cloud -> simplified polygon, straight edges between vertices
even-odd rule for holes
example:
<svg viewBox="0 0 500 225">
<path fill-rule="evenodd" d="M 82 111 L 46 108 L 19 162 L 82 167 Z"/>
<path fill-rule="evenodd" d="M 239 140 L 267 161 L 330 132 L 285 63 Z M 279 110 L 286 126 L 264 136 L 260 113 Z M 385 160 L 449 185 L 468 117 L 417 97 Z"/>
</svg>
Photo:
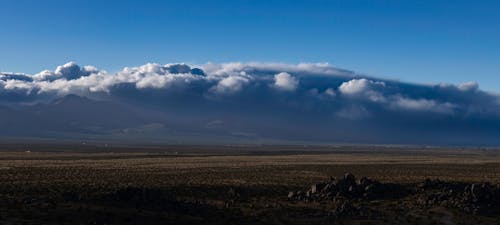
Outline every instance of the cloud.
<svg viewBox="0 0 500 225">
<path fill-rule="evenodd" d="M 295 91 L 299 85 L 299 80 L 288 73 L 284 72 L 282 72 L 280 73 L 275 75 L 274 78 L 274 85 L 277 89 L 287 91 Z"/>
<path fill-rule="evenodd" d="M 371 116 L 370 112 L 364 107 L 363 106 L 362 106 L 357 105 L 351 106 L 344 108 L 341 109 L 335 114 L 341 118 L 343 118 L 351 120 L 357 120 L 366 118 Z"/>
<path fill-rule="evenodd" d="M 411 99 L 398 96 L 393 103 L 394 106 L 403 109 L 407 110 L 420 111 L 424 111 L 440 113 L 452 114 L 457 106 L 453 104 L 449 103 L 439 103 L 434 100 L 422 99 Z"/>
<path fill-rule="evenodd" d="M 438 87 L 445 89 L 453 90 L 457 90 L 463 92 L 471 92 L 478 91 L 479 89 L 479 85 L 477 82 L 471 81 L 469 82 L 467 82 L 456 85 L 444 83 L 439 84 Z"/>
<path fill-rule="evenodd" d="M 200 67 L 208 74 L 217 76 L 224 75 L 231 75 L 238 74 L 242 72 L 251 73 L 255 73 L 255 72 L 268 74 L 272 73 L 273 75 L 284 71 L 291 74 L 318 75 L 329 76 L 350 77 L 354 75 L 354 72 L 347 70 L 337 68 L 327 63 L 304 63 L 294 64 L 272 63 L 247 63 L 233 62 L 231 63 L 226 63 L 220 64 L 208 63 Z"/>
<path fill-rule="evenodd" d="M 59 79 L 63 79 L 70 80 L 77 79 L 81 77 L 88 76 L 99 71 L 94 66 L 87 66 L 81 67 L 74 62 L 69 62 L 65 64 L 56 68 L 54 72 L 47 70 L 45 70 L 33 76 L 33 79 L 39 81 L 51 81 Z"/>
<path fill-rule="evenodd" d="M 17 80 L 30 82 L 34 80 L 33 79 L 30 75 L 18 73 L 0 73 L 0 80 L 4 81 L 13 80 Z"/>
<path fill-rule="evenodd" d="M 460 84 L 457 86 L 459 90 L 464 91 L 475 91 L 479 89 L 479 86 L 477 82 L 470 81 L 472 82 L 468 82 Z"/>
<path fill-rule="evenodd" d="M 247 77 L 239 76 L 230 76 L 225 78 L 224 78 L 219 81 L 216 86 L 215 86 L 210 90 L 219 94 L 232 94 L 241 91 L 244 87 L 244 86 L 250 82 L 250 81 Z"/>
<path fill-rule="evenodd" d="M 56 97 L 68 94 L 90 95 L 102 93 L 114 96 L 113 90 L 122 89 L 126 87 L 135 87 L 135 91 L 150 89 L 183 90 L 199 96 L 222 95 L 231 95 L 247 90 L 247 99 L 265 93 L 271 100 L 273 94 L 269 89 L 276 89 L 287 92 L 296 92 L 295 97 L 302 96 L 299 101 L 282 103 L 289 105 L 315 105 L 314 101 L 330 101 L 322 104 L 332 105 L 353 104 L 363 105 L 371 102 L 389 110 L 399 110 L 422 111 L 441 113 L 451 113 L 461 108 L 478 111 L 485 108 L 496 113 L 498 97 L 480 90 L 477 83 L 471 82 L 457 85 L 447 84 L 432 86 L 409 84 L 367 77 L 363 78 L 349 71 L 335 68 L 327 64 L 300 64 L 294 65 L 282 64 L 248 63 L 206 64 L 197 69 L 185 64 L 167 64 L 163 65 L 150 63 L 137 67 L 127 67 L 115 74 L 111 74 L 91 66 L 80 66 L 72 62 L 57 67 L 54 71 L 46 70 L 34 75 L 30 75 L 19 73 L 0 73 L 0 89 L 4 96 L 10 93 L 30 95 L 37 94 Z M 307 96 L 315 96 L 317 100 L 307 99 Z M 301 77 L 301 81 L 295 76 L 291 73 L 296 73 Z"/>
<path fill-rule="evenodd" d="M 147 109 L 155 114 L 174 116 L 191 125 L 182 125 L 183 129 L 204 129 L 212 126 L 210 121 L 224 121 L 224 129 L 231 133 L 245 132 L 288 139 L 305 137 L 313 139 L 345 141 L 354 140 L 392 140 L 388 135 L 403 140 L 421 132 L 432 134 L 427 140 L 436 142 L 441 133 L 451 133 L 444 140 L 480 140 L 500 134 L 500 96 L 482 91 L 477 83 L 424 85 L 395 81 L 360 75 L 348 70 L 339 69 L 324 63 L 283 64 L 279 63 L 231 63 L 217 64 L 211 63 L 195 66 L 182 63 L 164 64 L 149 63 L 141 66 L 125 68 L 113 74 L 90 66 L 80 66 L 71 61 L 59 67 L 32 75 L 20 73 L 0 73 L 0 105 L 13 106 L 34 105 L 39 102 L 46 103 L 70 94 L 74 94 L 94 99 L 101 99 L 133 106 L 140 110 Z"/>
<path fill-rule="evenodd" d="M 385 83 L 380 81 L 374 81 L 363 78 L 361 79 L 353 79 L 349 81 L 344 82 L 340 85 L 339 90 L 342 94 L 350 96 L 361 97 L 365 98 L 373 102 L 385 102 L 386 99 L 380 91 L 382 89 L 386 87 Z"/>
<path fill-rule="evenodd" d="M 4 87 L 2 87 L 6 90 L 27 90 L 28 94 L 30 92 L 32 88 L 33 88 L 31 83 L 22 80 L 14 79 L 10 79 L 5 81 L 4 82 Z"/>
<path fill-rule="evenodd" d="M 334 88 L 329 88 L 325 90 L 324 94 L 332 97 L 336 96 L 336 94 L 334 90 L 332 89 Z"/>
<path fill-rule="evenodd" d="M 362 78 L 364 79 L 353 79 L 347 82 L 343 82 L 340 86 L 339 89 L 341 93 L 349 95 L 353 95 L 360 94 L 364 92 L 371 91 L 376 88 L 379 87 L 385 87 L 385 83 L 376 81 L 369 80 Z"/>
</svg>

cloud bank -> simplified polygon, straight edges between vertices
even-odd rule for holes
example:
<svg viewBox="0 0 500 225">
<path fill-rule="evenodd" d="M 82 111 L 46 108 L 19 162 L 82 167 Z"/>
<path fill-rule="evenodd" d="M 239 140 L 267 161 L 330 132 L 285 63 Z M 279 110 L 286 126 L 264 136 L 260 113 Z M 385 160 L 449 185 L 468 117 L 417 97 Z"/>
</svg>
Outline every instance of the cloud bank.
<svg viewBox="0 0 500 225">
<path fill-rule="evenodd" d="M 482 91 L 477 83 L 422 85 L 370 77 L 322 63 L 283 64 L 275 63 L 232 63 L 192 66 L 185 64 L 147 64 L 137 67 L 127 67 L 116 73 L 110 73 L 91 66 L 80 66 L 72 61 L 52 70 L 46 70 L 36 74 L 10 73 L 0 72 L 0 105 L 11 108 L 21 108 L 27 105 L 48 104 L 67 95 L 78 95 L 92 100 L 123 104 L 146 115 L 145 110 L 157 117 L 149 117 L 149 121 L 167 127 L 201 133 L 217 133 L 226 135 L 243 134 L 248 137 L 266 139 L 329 143 L 343 142 L 356 143 L 481 144 L 500 144 L 500 96 Z"/>
</svg>

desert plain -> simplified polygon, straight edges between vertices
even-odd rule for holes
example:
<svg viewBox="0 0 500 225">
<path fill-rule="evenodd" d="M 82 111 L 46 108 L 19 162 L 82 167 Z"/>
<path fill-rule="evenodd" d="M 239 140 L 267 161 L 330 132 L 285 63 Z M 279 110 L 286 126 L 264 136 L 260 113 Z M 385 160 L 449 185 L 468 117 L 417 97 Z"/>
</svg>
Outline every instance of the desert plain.
<svg viewBox="0 0 500 225">
<path fill-rule="evenodd" d="M 143 148 L 48 146 L 39 147 L 5 146 L 0 153 L 0 224 L 500 224 L 500 151 L 493 148 L 453 148 L 398 146 L 185 146 L 147 147 Z M 346 179 L 346 173 L 356 178 L 343 190 L 341 186 Z M 380 191 L 374 191 L 363 184 L 366 180 Z M 390 192 L 381 190 L 390 186 Z"/>
</svg>

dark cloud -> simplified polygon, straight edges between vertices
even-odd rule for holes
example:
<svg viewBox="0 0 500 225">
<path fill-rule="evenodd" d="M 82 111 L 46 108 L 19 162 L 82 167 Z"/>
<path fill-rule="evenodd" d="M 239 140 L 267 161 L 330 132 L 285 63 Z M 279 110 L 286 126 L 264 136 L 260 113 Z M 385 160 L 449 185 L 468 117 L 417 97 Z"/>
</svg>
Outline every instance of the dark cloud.
<svg viewBox="0 0 500 225">
<path fill-rule="evenodd" d="M 46 104 L 70 94 L 82 95 L 92 101 L 103 101 L 113 104 L 125 105 L 127 109 L 136 110 L 130 115 L 142 115 L 126 126 L 104 126 L 99 134 L 118 135 L 121 129 L 153 133 L 139 140 L 145 141 L 150 137 L 162 138 L 166 136 L 192 140 L 215 141 L 235 140 L 254 143 L 272 141 L 278 142 L 351 143 L 436 144 L 458 144 L 495 145 L 500 144 L 500 96 L 480 90 L 478 83 L 421 85 L 365 76 L 324 64 L 296 64 L 247 63 L 207 64 L 197 68 L 184 64 L 148 64 L 137 67 L 128 67 L 117 73 L 111 74 L 90 66 L 81 67 L 71 62 L 52 70 L 33 75 L 10 73 L 0 73 L 0 103 L 19 110 L 30 111 L 29 106 L 37 103 Z M 81 130 L 97 131 L 98 124 L 92 122 L 92 115 L 101 117 L 112 116 L 112 108 L 107 109 L 108 113 L 95 113 L 101 109 L 90 107 L 86 121 L 78 121 L 84 114 L 70 121 Z M 58 120 L 46 117 L 38 120 Z M 9 130 L 4 130 L 2 134 L 8 134 Z"/>
</svg>

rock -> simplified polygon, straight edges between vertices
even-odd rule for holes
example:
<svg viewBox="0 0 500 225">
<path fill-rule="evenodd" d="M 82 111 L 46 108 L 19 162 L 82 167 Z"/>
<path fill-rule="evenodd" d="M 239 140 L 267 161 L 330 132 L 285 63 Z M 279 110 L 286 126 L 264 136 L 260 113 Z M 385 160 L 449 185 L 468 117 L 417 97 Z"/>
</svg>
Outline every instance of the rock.
<svg viewBox="0 0 500 225">
<path fill-rule="evenodd" d="M 369 184 L 371 185 L 367 185 L 364 189 L 364 192 L 373 192 L 374 188 L 374 185 L 373 184 Z"/>
<path fill-rule="evenodd" d="M 362 177 L 358 182 L 358 184 L 362 186 L 366 186 L 372 183 L 372 181 L 366 177 Z"/>
<path fill-rule="evenodd" d="M 311 193 L 314 194 L 318 191 L 318 187 L 317 184 L 313 184 L 310 189 Z"/>
<path fill-rule="evenodd" d="M 417 204 L 426 207 L 434 207 L 438 206 L 453 207 L 465 211 L 469 213 L 497 215 L 500 211 L 500 184 L 481 183 L 469 184 L 428 179 L 414 186 L 396 184 L 390 183 L 383 183 L 363 177 L 356 182 L 354 174 L 347 173 L 340 179 L 332 178 L 327 182 L 312 184 L 309 189 L 305 191 L 289 192 L 288 199 L 292 200 L 311 201 L 327 201 L 336 204 L 346 201 L 353 203 L 363 200 L 375 200 L 393 198 L 400 198 L 413 194 L 418 194 Z M 346 211 L 340 206 L 335 212 L 335 214 Z"/>
<path fill-rule="evenodd" d="M 331 215 L 336 218 L 340 218 L 353 215 L 360 210 L 359 209 L 359 208 L 353 206 L 350 202 L 346 201 L 343 201 L 343 202 L 333 210 L 332 209 Z"/>
<path fill-rule="evenodd" d="M 314 184 L 305 192 L 297 192 L 292 195 L 291 199 L 304 200 L 313 200 L 317 201 L 328 200 L 335 198 L 346 198 L 350 199 L 369 198 L 385 198 L 399 195 L 407 192 L 402 186 L 392 185 L 388 184 L 384 185 L 380 183 L 363 177 L 357 182 L 354 175 L 350 173 L 346 173 L 341 179 L 331 178 L 330 182 L 318 183 Z"/>
<path fill-rule="evenodd" d="M 327 186 L 325 183 L 319 183 L 311 185 L 311 189 L 310 190 L 312 194 L 314 194 L 322 190 L 323 190 L 324 187 Z"/>
<path fill-rule="evenodd" d="M 227 196 L 226 196 L 228 200 L 238 200 L 240 198 L 240 194 L 237 191 L 237 190 L 231 187 L 228 191 L 227 194 Z"/>
<path fill-rule="evenodd" d="M 346 173 L 345 175 L 344 173 L 344 180 L 347 182 L 351 183 L 355 182 L 356 179 L 354 175 L 350 173 Z"/>
</svg>

